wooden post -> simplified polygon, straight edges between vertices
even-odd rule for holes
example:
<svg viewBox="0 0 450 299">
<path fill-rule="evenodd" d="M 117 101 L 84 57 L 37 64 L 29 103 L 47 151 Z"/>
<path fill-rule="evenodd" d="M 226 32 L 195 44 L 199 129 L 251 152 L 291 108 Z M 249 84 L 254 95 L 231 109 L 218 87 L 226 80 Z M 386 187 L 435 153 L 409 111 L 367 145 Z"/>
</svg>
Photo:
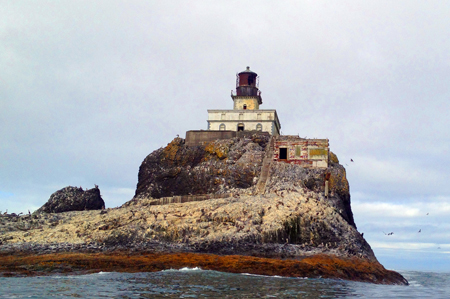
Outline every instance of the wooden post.
<svg viewBox="0 0 450 299">
<path fill-rule="evenodd" d="M 325 197 L 329 198 L 328 197 L 329 189 L 329 180 L 331 175 L 328 171 L 326 174 L 325 172 Z"/>
</svg>

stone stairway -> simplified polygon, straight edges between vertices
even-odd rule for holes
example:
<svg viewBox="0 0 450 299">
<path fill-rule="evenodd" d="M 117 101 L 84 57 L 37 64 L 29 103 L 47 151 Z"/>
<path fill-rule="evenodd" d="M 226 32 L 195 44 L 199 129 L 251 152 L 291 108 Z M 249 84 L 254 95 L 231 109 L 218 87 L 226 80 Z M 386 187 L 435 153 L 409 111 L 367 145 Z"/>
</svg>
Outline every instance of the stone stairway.
<svg viewBox="0 0 450 299">
<path fill-rule="evenodd" d="M 256 194 L 264 194 L 265 192 L 266 184 L 269 177 L 269 173 L 271 164 L 273 157 L 274 142 L 274 138 L 275 137 L 271 136 L 269 142 L 269 143 L 266 148 L 265 155 L 263 160 L 263 164 L 261 169 L 261 173 L 256 187 Z"/>
</svg>

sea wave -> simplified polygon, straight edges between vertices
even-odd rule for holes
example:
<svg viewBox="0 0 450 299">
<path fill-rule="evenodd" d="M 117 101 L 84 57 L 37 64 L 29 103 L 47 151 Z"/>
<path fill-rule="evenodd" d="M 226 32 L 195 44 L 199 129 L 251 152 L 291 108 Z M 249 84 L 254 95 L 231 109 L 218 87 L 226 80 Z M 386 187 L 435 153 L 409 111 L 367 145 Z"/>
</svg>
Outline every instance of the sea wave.
<svg viewBox="0 0 450 299">
<path fill-rule="evenodd" d="M 199 267 L 190 268 L 188 267 L 184 267 L 180 269 L 168 269 L 160 271 L 161 272 L 169 272 L 186 271 L 206 271 L 204 270 Z"/>
<path fill-rule="evenodd" d="M 292 277 L 287 277 L 276 275 L 270 276 L 272 275 L 264 275 L 248 273 L 241 273 L 241 275 L 249 276 L 260 277 L 278 278 L 290 278 Z M 305 277 L 296 277 L 298 278 L 294 278 L 297 279 L 309 279 Z"/>
</svg>

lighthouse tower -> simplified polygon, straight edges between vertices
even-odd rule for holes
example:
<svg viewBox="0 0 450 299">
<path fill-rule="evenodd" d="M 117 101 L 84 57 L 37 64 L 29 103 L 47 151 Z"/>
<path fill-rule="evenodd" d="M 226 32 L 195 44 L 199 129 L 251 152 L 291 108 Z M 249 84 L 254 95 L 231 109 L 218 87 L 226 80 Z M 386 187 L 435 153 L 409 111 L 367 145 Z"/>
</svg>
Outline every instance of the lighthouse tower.
<svg viewBox="0 0 450 299">
<path fill-rule="evenodd" d="M 250 70 L 249 66 L 245 70 L 237 74 L 236 83 L 236 91 L 230 94 L 234 103 L 233 110 L 208 110 L 208 130 L 235 131 L 258 131 L 269 132 L 271 135 L 278 136 L 280 133 L 281 126 L 275 109 L 267 109 L 263 110 L 259 108 L 262 103 L 261 93 L 258 87 L 259 77 L 256 73 Z"/>
<path fill-rule="evenodd" d="M 251 71 L 249 67 L 247 67 L 246 70 L 237 74 L 236 87 L 236 93 L 234 96 L 233 91 L 231 96 L 234 102 L 234 110 L 258 110 L 260 105 L 262 104 L 261 92 L 259 90 L 257 84 L 259 80 L 258 76 L 255 72 Z"/>
</svg>

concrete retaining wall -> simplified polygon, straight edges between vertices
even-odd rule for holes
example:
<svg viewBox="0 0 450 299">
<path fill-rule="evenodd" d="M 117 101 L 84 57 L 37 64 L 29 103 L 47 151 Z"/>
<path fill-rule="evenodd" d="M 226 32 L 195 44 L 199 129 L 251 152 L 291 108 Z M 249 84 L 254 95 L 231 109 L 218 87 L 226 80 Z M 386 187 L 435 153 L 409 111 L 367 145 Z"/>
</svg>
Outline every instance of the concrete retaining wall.
<svg viewBox="0 0 450 299">
<path fill-rule="evenodd" d="M 185 143 L 188 146 L 195 146 L 200 145 L 205 142 L 210 142 L 220 139 L 218 140 L 224 139 L 228 139 L 236 137 L 236 131 L 232 131 L 206 130 L 208 131 L 202 130 L 192 130 L 186 132 L 186 136 Z"/>
</svg>

